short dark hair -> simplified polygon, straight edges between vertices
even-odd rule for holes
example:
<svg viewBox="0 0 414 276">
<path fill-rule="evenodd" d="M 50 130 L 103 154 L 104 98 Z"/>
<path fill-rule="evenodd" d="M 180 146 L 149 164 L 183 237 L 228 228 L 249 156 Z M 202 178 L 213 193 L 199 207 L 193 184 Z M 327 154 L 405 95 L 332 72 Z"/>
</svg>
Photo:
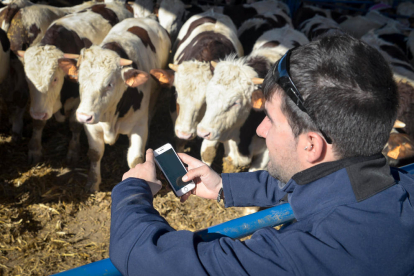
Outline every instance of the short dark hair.
<svg viewBox="0 0 414 276">
<path fill-rule="evenodd" d="M 348 35 L 343 35 L 328 36 L 299 47 L 293 50 L 290 60 L 290 73 L 292 80 L 301 94 L 305 101 L 304 105 L 312 119 L 305 113 L 300 110 L 278 85 L 272 74 L 274 68 L 267 73 L 263 85 L 263 90 L 266 100 L 270 100 L 275 92 L 283 97 L 281 110 L 287 118 L 296 138 L 304 132 L 322 130 L 333 142 L 333 148 L 335 155 L 339 158 L 344 158 L 358 156 L 368 156 L 381 152 L 389 137 L 390 132 L 396 119 L 398 106 L 398 95 L 392 72 L 388 64 L 377 50 L 363 42 Z"/>
</svg>

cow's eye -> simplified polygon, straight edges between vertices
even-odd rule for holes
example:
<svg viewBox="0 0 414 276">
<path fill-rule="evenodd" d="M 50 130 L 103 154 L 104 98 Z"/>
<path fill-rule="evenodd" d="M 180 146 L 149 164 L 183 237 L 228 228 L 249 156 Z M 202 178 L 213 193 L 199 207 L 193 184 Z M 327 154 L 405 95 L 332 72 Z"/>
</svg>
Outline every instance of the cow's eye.
<svg viewBox="0 0 414 276">
<path fill-rule="evenodd" d="M 108 88 L 112 88 L 114 86 L 113 83 L 109 83 L 107 86 Z"/>
<path fill-rule="evenodd" d="M 54 83 L 57 82 L 57 77 L 55 77 L 53 81 Z"/>
</svg>

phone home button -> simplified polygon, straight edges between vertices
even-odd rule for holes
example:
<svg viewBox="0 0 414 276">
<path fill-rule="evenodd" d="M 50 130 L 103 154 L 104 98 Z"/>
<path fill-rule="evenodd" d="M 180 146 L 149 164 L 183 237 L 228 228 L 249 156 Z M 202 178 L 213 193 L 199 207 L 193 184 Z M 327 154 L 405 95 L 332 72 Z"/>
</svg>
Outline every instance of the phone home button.
<svg viewBox="0 0 414 276">
<path fill-rule="evenodd" d="M 188 192 L 188 188 L 187 187 L 183 187 L 182 189 L 184 193 Z"/>
</svg>

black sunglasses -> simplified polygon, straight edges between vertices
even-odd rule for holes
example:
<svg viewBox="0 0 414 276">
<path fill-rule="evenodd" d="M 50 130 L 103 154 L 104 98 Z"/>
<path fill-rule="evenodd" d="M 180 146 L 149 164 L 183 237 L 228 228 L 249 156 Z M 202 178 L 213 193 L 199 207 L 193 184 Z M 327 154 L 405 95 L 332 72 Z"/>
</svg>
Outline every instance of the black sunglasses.
<svg viewBox="0 0 414 276">
<path fill-rule="evenodd" d="M 289 97 L 299 108 L 301 110 L 307 114 L 316 125 L 317 125 L 315 121 L 309 114 L 304 105 L 304 100 L 296 87 L 293 82 L 289 74 L 290 68 L 290 56 L 292 52 L 291 48 L 278 62 L 273 69 L 273 76 L 276 80 L 276 82 L 285 92 Z M 318 127 L 320 132 L 328 144 L 332 144 L 332 140 Z"/>
</svg>

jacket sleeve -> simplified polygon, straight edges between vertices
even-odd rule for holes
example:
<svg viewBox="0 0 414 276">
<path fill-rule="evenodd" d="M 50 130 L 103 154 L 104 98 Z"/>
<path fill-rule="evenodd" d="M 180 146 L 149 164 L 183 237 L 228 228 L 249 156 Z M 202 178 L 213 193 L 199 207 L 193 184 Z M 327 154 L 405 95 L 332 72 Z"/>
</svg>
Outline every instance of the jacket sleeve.
<svg viewBox="0 0 414 276">
<path fill-rule="evenodd" d="M 228 207 L 235 206 L 240 207 L 251 206 L 268 207 L 278 205 L 283 198 L 285 197 L 286 193 L 282 191 L 279 187 L 283 185 L 280 181 L 274 178 L 266 171 L 258 171 L 254 172 L 238 173 L 226 174 L 222 174 L 224 198 L 225 198 L 225 206 Z"/>
<path fill-rule="evenodd" d="M 227 238 L 222 238 L 209 242 L 203 242 L 197 234 L 189 231 L 176 231 L 166 222 L 152 206 L 152 197 L 150 189 L 144 180 L 129 177 L 114 188 L 112 194 L 110 252 L 110 259 L 117 269 L 124 275 L 169 275 L 174 276 L 201 275 L 287 275 L 292 272 L 291 263 L 286 256 L 285 250 L 269 235 L 261 235 L 255 234 L 247 243 Z M 259 230 L 264 233 L 270 231 Z"/>
</svg>

